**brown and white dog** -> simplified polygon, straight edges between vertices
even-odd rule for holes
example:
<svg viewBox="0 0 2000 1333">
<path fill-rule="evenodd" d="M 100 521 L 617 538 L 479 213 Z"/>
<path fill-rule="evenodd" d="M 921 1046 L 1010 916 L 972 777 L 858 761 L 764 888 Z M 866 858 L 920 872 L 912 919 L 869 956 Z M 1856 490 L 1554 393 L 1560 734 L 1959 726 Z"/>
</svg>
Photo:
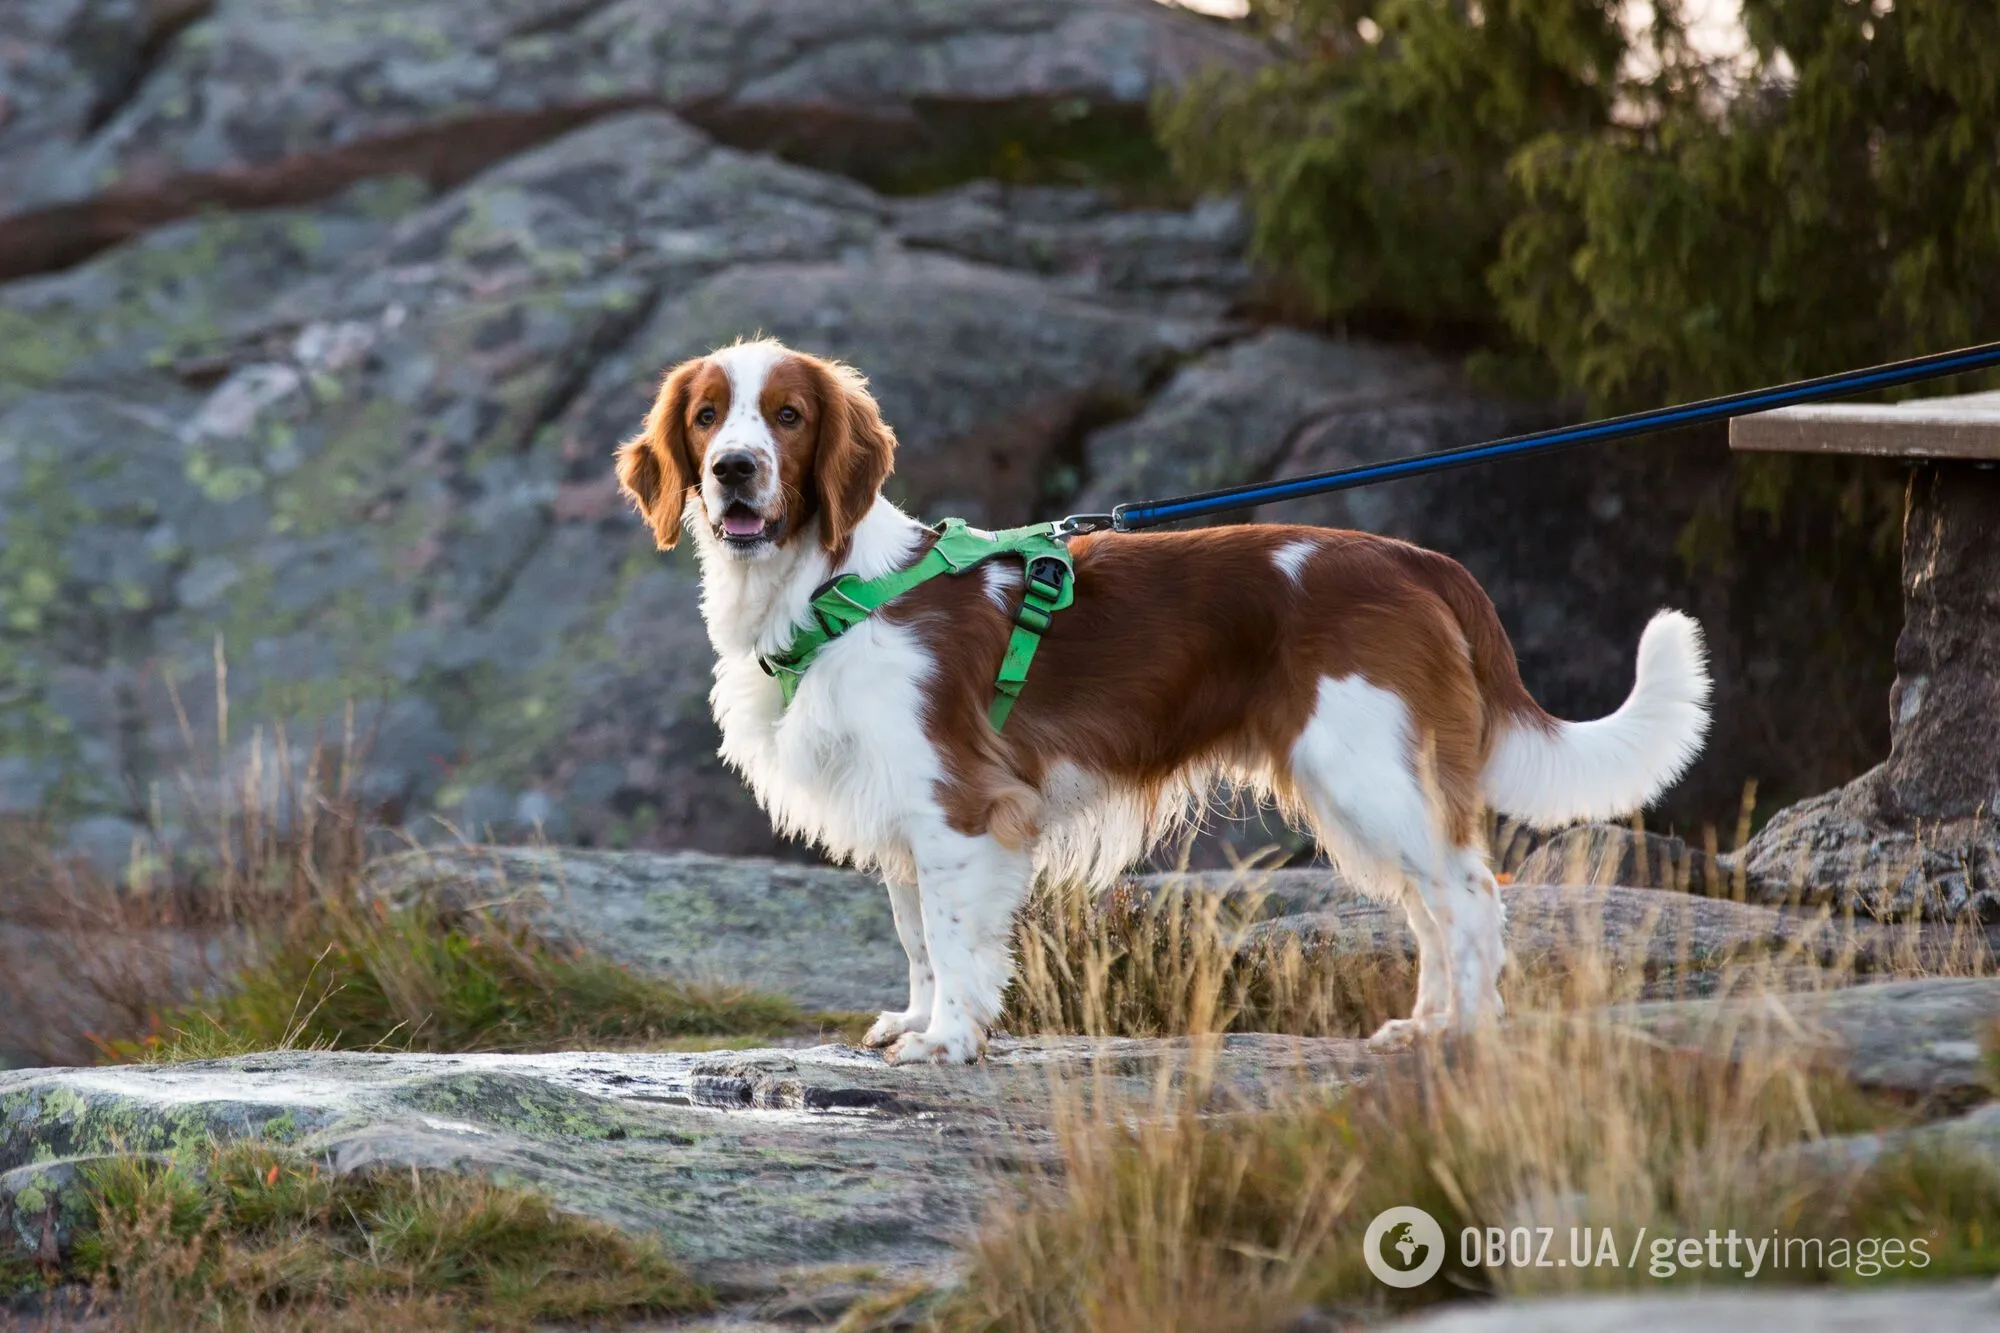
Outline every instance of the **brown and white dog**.
<svg viewBox="0 0 2000 1333">
<path fill-rule="evenodd" d="M 1708 687 L 1700 629 L 1688 616 L 1662 611 L 1643 631 L 1633 692 L 1613 715 L 1584 724 L 1553 719 L 1528 695 L 1493 604 L 1459 563 L 1423 548 L 1359 532 L 1256 524 L 1159 535 L 1097 534 L 1074 539 L 1075 604 L 1055 616 L 1005 731 L 994 733 L 986 716 L 1023 575 L 1010 561 L 923 583 L 832 643 L 813 661 L 788 709 L 758 658 L 787 647 L 821 583 L 844 572 L 873 578 L 914 561 L 930 533 L 880 494 L 896 443 L 859 373 L 768 341 L 740 342 L 668 373 L 642 433 L 618 450 L 617 477 L 665 550 L 691 532 L 702 565 L 702 611 L 718 658 L 712 700 L 725 760 L 744 776 L 777 827 L 884 877 L 910 968 L 908 1008 L 882 1014 L 865 1039 L 895 1062 L 976 1060 L 1009 978 L 1011 920 L 1038 873 L 1101 884 L 1177 826 L 1218 782 L 1273 796 L 1361 887 L 1404 904 L 1422 951 L 1413 1017 L 1386 1025 L 1378 1041 L 1470 1025 L 1499 1012 L 1503 914 L 1481 839 L 1484 806 L 1542 825 L 1625 813 L 1646 803 L 1687 768 L 1705 736 Z"/>
</svg>

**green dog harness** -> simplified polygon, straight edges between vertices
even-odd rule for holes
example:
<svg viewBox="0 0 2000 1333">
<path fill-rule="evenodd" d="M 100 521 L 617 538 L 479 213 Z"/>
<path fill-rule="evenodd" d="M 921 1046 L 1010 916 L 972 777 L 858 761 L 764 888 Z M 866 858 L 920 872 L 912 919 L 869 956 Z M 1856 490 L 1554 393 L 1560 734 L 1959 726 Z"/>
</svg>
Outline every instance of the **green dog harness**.
<svg viewBox="0 0 2000 1333">
<path fill-rule="evenodd" d="M 804 672 L 827 645 L 891 600 L 938 575 L 959 575 L 997 557 L 1014 557 L 1024 562 L 1025 589 L 995 683 L 995 695 L 989 708 L 989 723 L 997 731 L 1003 727 L 1021 691 L 1034 656 L 1055 612 L 1070 606 L 1074 596 L 1074 568 L 1066 543 L 1055 535 L 1058 524 L 1045 523 L 990 533 L 948 518 L 933 528 L 938 537 L 928 552 L 909 568 L 871 579 L 846 574 L 823 585 L 810 600 L 810 621 L 798 630 L 788 650 L 758 659 L 766 672 L 777 680 L 786 706 L 792 701 Z"/>
</svg>

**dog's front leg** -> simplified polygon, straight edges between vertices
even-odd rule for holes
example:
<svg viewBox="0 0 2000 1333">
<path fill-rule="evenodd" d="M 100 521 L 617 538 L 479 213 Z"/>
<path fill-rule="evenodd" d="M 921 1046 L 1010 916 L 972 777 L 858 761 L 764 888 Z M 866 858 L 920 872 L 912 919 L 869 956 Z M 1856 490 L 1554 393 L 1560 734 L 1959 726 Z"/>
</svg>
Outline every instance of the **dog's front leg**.
<svg viewBox="0 0 2000 1333">
<path fill-rule="evenodd" d="M 917 884 L 887 877 L 885 884 L 890 898 L 896 930 L 908 960 L 909 996 L 905 1011 L 883 1011 L 863 1038 L 864 1045 L 873 1049 L 888 1046 L 907 1033 L 924 1031 L 930 1025 L 934 1003 L 934 976 L 925 936 L 920 894 Z"/>
<path fill-rule="evenodd" d="M 924 939 L 935 979 L 929 1026 L 921 1032 L 911 1031 L 899 1038 L 887 1053 L 891 1062 L 961 1063 L 975 1061 L 984 1050 L 987 1027 L 997 1018 L 1012 964 L 1010 943 L 1013 915 L 1027 895 L 1034 871 L 1027 849 L 1010 850 L 990 835 L 963 835 L 949 828 L 941 817 L 927 818 L 911 839 L 917 864 Z"/>
</svg>

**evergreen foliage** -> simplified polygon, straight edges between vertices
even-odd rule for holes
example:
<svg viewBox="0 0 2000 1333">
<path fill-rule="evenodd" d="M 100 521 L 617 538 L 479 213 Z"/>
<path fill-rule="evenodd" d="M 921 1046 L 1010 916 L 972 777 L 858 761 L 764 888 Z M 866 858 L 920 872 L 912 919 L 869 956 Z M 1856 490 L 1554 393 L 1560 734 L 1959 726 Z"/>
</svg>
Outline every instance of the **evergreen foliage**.
<svg viewBox="0 0 2000 1333">
<path fill-rule="evenodd" d="M 1601 408 L 1682 399 L 2000 336 L 2000 7 L 1988 0 L 1743 0 L 1749 48 L 1737 59 L 1699 54 L 1688 41 L 1685 0 L 1256 0 L 1252 9 L 1285 54 L 1249 79 L 1212 78 L 1161 111 L 1162 135 L 1179 169 L 1200 186 L 1245 188 L 1255 213 L 1257 251 L 1315 314 L 1434 330 L 1467 326 Z"/>
</svg>

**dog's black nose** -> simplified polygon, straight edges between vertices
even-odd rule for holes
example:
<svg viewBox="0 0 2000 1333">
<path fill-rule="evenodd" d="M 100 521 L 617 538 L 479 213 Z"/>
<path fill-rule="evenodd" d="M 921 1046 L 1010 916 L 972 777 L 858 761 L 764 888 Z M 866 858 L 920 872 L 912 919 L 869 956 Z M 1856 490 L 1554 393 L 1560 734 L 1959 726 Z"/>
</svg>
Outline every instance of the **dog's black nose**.
<svg viewBox="0 0 2000 1333">
<path fill-rule="evenodd" d="M 749 453 L 733 452 L 716 457 L 711 464 L 711 471 L 717 480 L 728 486 L 740 486 L 749 482 L 755 475 L 757 468 L 756 460 Z"/>
</svg>

